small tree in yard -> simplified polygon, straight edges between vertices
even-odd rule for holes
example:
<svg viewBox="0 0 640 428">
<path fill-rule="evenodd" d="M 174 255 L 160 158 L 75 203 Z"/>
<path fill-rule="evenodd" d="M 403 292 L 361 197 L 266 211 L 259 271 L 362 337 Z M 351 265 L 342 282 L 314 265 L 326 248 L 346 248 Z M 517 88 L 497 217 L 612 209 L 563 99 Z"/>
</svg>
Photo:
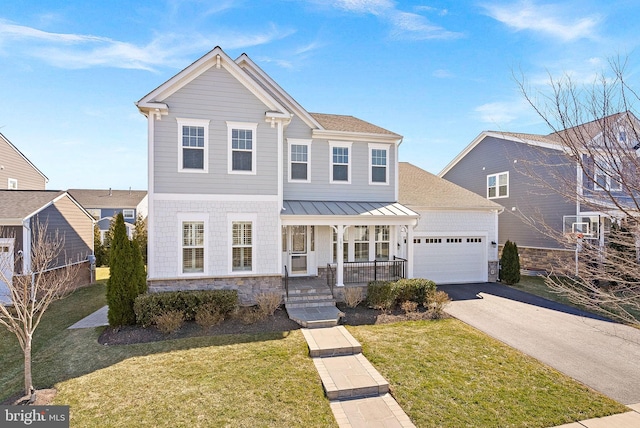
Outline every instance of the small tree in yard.
<svg viewBox="0 0 640 428">
<path fill-rule="evenodd" d="M 96 265 L 97 267 L 108 265 L 108 254 L 104 246 L 101 241 L 101 237 L 100 230 L 97 224 L 94 227 L 94 254 L 96 258 Z"/>
<path fill-rule="evenodd" d="M 516 244 L 508 240 L 505 244 L 503 249 L 502 256 L 500 260 L 500 278 L 502 282 L 511 285 L 518 283 L 520 280 L 520 263 L 518 251 Z"/>
<path fill-rule="evenodd" d="M 147 260 L 147 229 L 146 220 L 139 214 L 134 225 L 133 240 L 137 242 L 139 246 L 142 256 L 143 262 L 146 266 Z"/>
<path fill-rule="evenodd" d="M 116 218 L 110 252 L 110 276 L 107 282 L 108 321 L 111 326 L 118 326 L 135 324 L 134 300 L 140 294 L 146 292 L 146 277 L 141 255 L 138 246 L 130 241 L 127 235 L 123 216 L 120 212 Z"/>
<path fill-rule="evenodd" d="M 25 394 L 33 394 L 32 372 L 31 368 L 32 362 L 31 356 L 33 335 L 40 323 L 43 315 L 52 302 L 63 297 L 72 287 L 79 268 L 79 264 L 71 265 L 67 262 L 65 267 L 51 269 L 58 265 L 64 248 L 64 237 L 58 235 L 58 231 L 51 232 L 47 231 L 47 223 L 36 222 L 34 226 L 29 261 L 25 269 L 21 274 L 10 279 L 5 277 L 3 272 L 14 272 L 14 266 L 0 266 L 0 280 L 8 285 L 11 303 L 6 305 L 0 301 L 0 324 L 16 335 L 24 356 L 24 386 Z M 20 265 L 24 256 L 19 256 L 16 265 Z"/>
</svg>

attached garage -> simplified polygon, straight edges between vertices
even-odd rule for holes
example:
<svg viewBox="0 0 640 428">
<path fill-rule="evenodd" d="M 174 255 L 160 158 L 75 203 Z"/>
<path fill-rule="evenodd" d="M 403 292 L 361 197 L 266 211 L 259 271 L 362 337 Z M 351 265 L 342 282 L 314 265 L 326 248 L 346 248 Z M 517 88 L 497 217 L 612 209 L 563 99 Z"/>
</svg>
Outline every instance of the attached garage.
<svg viewBox="0 0 640 428">
<path fill-rule="evenodd" d="M 414 235 L 414 277 L 429 278 L 438 284 L 457 283 L 487 282 L 488 275 L 487 271 L 488 267 L 486 237 L 476 235 L 452 236 Z"/>
<path fill-rule="evenodd" d="M 407 234 L 408 241 L 413 242 L 411 255 L 406 256 L 413 261 L 410 276 L 430 279 L 439 284 L 491 282 L 497 280 L 498 250 L 498 215 L 504 208 L 495 203 L 406 162 L 401 162 L 399 170 L 399 202 L 420 214 L 417 226 Z"/>
</svg>

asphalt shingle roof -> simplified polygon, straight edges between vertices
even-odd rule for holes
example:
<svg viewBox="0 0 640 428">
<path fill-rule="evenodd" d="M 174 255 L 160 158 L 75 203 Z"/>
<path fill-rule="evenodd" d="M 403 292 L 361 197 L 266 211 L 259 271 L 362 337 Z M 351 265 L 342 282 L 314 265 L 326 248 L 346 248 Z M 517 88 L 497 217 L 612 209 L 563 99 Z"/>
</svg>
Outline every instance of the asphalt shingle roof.
<svg viewBox="0 0 640 428">
<path fill-rule="evenodd" d="M 351 132 L 388 135 L 401 138 L 401 136 L 388 130 L 352 116 L 317 113 L 309 113 L 317 122 L 321 124 L 324 129 L 332 131 Z"/>
<path fill-rule="evenodd" d="M 61 191 L 37 190 L 0 190 L 0 219 L 23 219 L 46 205 L 65 192 Z"/>
<path fill-rule="evenodd" d="M 88 189 L 69 189 L 68 191 L 85 209 L 100 208 L 136 208 L 142 199 L 147 195 L 147 191 L 132 190 Z"/>
<path fill-rule="evenodd" d="M 502 206 L 479 195 L 426 171 L 407 162 L 399 162 L 399 202 L 413 209 L 419 208 L 438 209 L 501 209 Z"/>
</svg>

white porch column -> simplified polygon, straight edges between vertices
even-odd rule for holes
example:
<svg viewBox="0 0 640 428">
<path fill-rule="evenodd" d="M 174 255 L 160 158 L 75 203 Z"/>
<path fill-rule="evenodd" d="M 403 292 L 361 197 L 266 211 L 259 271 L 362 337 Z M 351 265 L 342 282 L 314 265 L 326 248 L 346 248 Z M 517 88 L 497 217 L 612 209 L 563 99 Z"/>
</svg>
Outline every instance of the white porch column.
<svg viewBox="0 0 640 428">
<path fill-rule="evenodd" d="M 407 231 L 407 241 L 406 245 L 407 255 L 407 278 L 413 278 L 414 255 L 413 232 L 413 226 L 409 225 L 406 225 Z"/>
<path fill-rule="evenodd" d="M 343 270 L 343 266 L 344 251 L 343 247 L 344 233 L 344 225 L 337 225 L 336 228 L 337 236 L 337 240 L 336 275 L 336 286 L 344 287 Z"/>
</svg>

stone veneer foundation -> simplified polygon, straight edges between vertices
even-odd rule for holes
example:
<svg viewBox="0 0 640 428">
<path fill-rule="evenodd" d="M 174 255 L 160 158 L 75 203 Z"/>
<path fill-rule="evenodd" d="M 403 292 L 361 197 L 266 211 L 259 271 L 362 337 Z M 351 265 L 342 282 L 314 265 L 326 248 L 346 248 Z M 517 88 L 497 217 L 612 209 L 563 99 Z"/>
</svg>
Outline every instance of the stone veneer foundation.
<svg viewBox="0 0 640 428">
<path fill-rule="evenodd" d="M 271 275 L 267 276 L 227 277 L 214 277 L 182 279 L 169 279 L 147 280 L 149 292 L 191 291 L 198 290 L 237 290 L 238 294 L 239 304 L 244 306 L 255 305 L 256 301 L 255 297 L 261 293 L 275 292 L 284 295 L 284 288 L 282 282 L 282 276 L 278 275 Z"/>
<path fill-rule="evenodd" d="M 573 250 L 557 249 L 547 249 L 524 247 L 518 247 L 518 252 L 520 259 L 520 264 L 521 270 L 535 272 L 549 272 L 553 270 L 561 272 L 569 266 L 574 266 L 575 262 L 575 253 Z M 500 257 L 502 253 L 503 245 L 499 249 Z"/>
</svg>

